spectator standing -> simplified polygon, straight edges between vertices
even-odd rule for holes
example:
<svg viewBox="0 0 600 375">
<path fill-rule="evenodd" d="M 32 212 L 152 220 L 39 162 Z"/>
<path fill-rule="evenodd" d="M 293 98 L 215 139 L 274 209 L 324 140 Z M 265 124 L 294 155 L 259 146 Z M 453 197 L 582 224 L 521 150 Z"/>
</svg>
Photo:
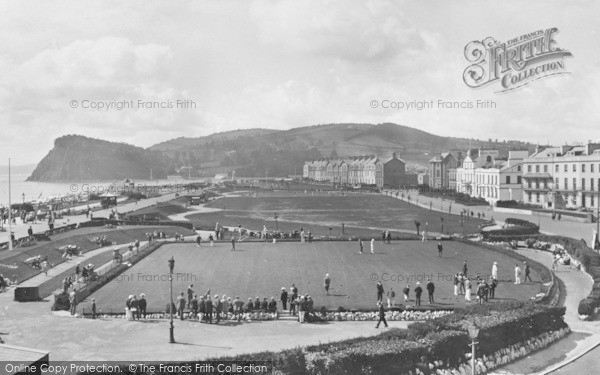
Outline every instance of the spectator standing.
<svg viewBox="0 0 600 375">
<path fill-rule="evenodd" d="M 407 284 L 403 289 L 404 301 L 405 303 L 409 301 L 410 286 Z"/>
<path fill-rule="evenodd" d="M 416 301 L 415 306 L 421 306 L 421 299 L 422 291 L 423 291 L 420 285 L 420 281 L 416 283 L 416 288 L 414 289 Z"/>
<path fill-rule="evenodd" d="M 140 315 L 142 315 L 145 320 L 146 318 L 147 301 L 145 298 L 145 294 L 143 293 L 140 294 L 140 299 L 138 303 L 139 307 L 139 311 Z"/>
<path fill-rule="evenodd" d="M 492 277 L 494 280 L 498 280 L 498 267 L 497 262 L 494 262 L 493 266 L 492 267 Z"/>
<path fill-rule="evenodd" d="M 388 308 L 394 307 L 395 305 L 395 296 L 396 298 L 395 291 L 392 289 L 394 288 L 390 288 L 387 293 L 387 296 Z"/>
<path fill-rule="evenodd" d="M 521 269 L 517 263 L 515 266 L 515 283 L 513 284 L 517 285 L 521 284 Z"/>
<path fill-rule="evenodd" d="M 374 254 L 374 245 L 375 241 L 373 237 L 370 242 L 370 246 L 371 254 Z"/>
<path fill-rule="evenodd" d="M 283 310 L 287 310 L 288 294 L 284 286 L 281 289 L 280 299 L 282 303 L 282 308 Z"/>
<path fill-rule="evenodd" d="M 95 298 L 92 298 L 92 303 L 91 307 L 92 313 L 92 319 L 95 319 L 96 317 L 96 305 Z"/>
<path fill-rule="evenodd" d="M 184 296 L 184 292 L 181 292 L 179 296 L 177 298 L 177 312 L 180 318 L 180 320 L 184 320 L 183 314 L 184 312 L 186 301 L 185 297 Z"/>
<path fill-rule="evenodd" d="M 427 290 L 428 292 L 429 304 L 435 303 L 434 302 L 434 296 L 435 286 L 433 282 L 429 279 L 426 285 Z"/>
<path fill-rule="evenodd" d="M 526 283 L 528 279 L 531 283 L 532 281 L 532 280 L 530 276 L 530 268 L 529 264 L 526 263 L 526 261 L 524 261 L 524 270 L 525 276 L 524 280 Z"/>
<path fill-rule="evenodd" d="M 324 281 L 324 286 L 326 293 L 326 295 L 329 295 L 329 290 L 331 281 L 328 273 L 327 275 L 326 273 Z"/>
<path fill-rule="evenodd" d="M 443 248 L 441 241 L 440 241 L 437 246 L 438 252 L 438 256 L 442 258 Z"/>
<path fill-rule="evenodd" d="M 377 299 L 378 301 L 382 301 L 383 293 L 384 295 L 384 289 L 382 284 L 381 281 L 378 281 L 376 286 L 377 294 Z"/>
</svg>

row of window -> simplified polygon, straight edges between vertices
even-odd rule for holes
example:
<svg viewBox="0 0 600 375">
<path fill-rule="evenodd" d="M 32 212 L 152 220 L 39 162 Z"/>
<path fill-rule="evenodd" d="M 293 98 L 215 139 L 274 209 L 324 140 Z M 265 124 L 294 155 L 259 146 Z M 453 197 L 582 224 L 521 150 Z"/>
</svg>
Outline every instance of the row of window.
<svg viewBox="0 0 600 375">
<path fill-rule="evenodd" d="M 588 206 L 593 208 L 595 204 L 595 199 L 593 195 L 581 194 L 581 206 L 584 207 Z M 526 196 L 526 203 L 536 203 L 541 204 L 541 196 L 539 192 L 535 193 L 528 192 Z M 574 194 L 568 194 L 561 197 L 568 206 L 577 206 L 577 196 Z"/>
<path fill-rule="evenodd" d="M 540 164 L 535 164 L 535 173 L 540 173 L 542 172 Z M 589 164 L 589 171 L 594 174 L 595 171 L 595 164 Z M 563 164 L 563 172 L 569 172 L 569 164 Z M 582 173 L 586 172 L 586 164 L 579 164 Z M 533 165 L 527 165 L 527 172 L 532 174 L 533 170 Z M 571 168 L 572 172 L 577 172 L 577 164 L 572 164 Z M 548 174 L 548 165 L 544 163 L 543 168 L 543 172 Z M 560 172 L 560 164 L 555 164 L 555 172 Z M 598 171 L 600 171 L 600 163 L 598 166 Z"/>
<path fill-rule="evenodd" d="M 578 189 L 577 181 L 578 182 L 577 178 L 572 178 L 571 183 L 573 184 L 569 185 L 569 178 L 564 178 L 562 187 L 560 184 L 560 179 L 555 177 L 554 185 L 555 189 L 562 189 L 567 190 L 569 189 L 574 190 Z M 541 181 L 536 179 L 534 181 L 528 180 L 527 184 L 529 188 L 545 189 L 550 188 L 545 179 Z M 586 185 L 586 178 L 581 178 L 581 184 L 580 186 L 581 190 L 595 190 L 594 178 L 589 178 L 589 185 Z M 596 186 L 600 186 L 600 178 L 598 178 Z"/>
</svg>

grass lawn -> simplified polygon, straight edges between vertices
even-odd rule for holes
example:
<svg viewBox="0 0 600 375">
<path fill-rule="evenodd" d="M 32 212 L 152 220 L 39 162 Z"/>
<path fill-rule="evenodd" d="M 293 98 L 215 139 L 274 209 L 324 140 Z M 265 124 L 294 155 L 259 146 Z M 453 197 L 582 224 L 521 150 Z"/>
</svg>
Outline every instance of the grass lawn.
<svg viewBox="0 0 600 375">
<path fill-rule="evenodd" d="M 450 241 L 444 242 L 444 254 L 442 258 L 437 256 L 436 242 L 396 241 L 389 245 L 375 244 L 375 254 L 370 254 L 369 245 L 365 242 L 365 254 L 358 254 L 358 242 L 334 241 L 306 243 L 292 242 L 273 243 L 242 242 L 236 244 L 238 251 L 231 252 L 229 243 L 216 243 L 214 247 L 204 246 L 199 248 L 194 244 L 166 244 L 92 295 L 96 300 L 98 309 L 107 312 L 123 312 L 127 295 L 145 293 L 149 302 L 148 311 L 164 311 L 169 299 L 168 267 L 167 260 L 173 256 L 175 260 L 174 297 L 192 283 L 197 294 L 204 294 L 209 288 L 212 295 L 240 296 L 246 303 L 248 298 L 278 296 L 282 287 L 289 288 L 295 282 L 300 294 L 307 293 L 314 297 L 316 307 L 325 306 L 331 310 L 338 307 L 374 309 L 376 301 L 376 281 L 381 280 L 386 291 L 392 287 L 396 293 L 398 302 L 402 301 L 401 290 L 408 283 L 411 287 L 411 298 L 414 304 L 413 290 L 417 281 L 421 281 L 423 288 L 428 275 L 437 286 L 435 294 L 438 307 L 451 307 L 465 305 L 463 295 L 457 301 L 453 295 L 452 274 L 461 271 L 463 259 L 468 259 L 469 275 L 482 274 L 489 275 L 494 260 L 498 262 L 500 283 L 495 294 L 498 300 L 512 299 L 525 300 L 540 292 L 540 280 L 537 274 L 531 274 L 534 282 L 514 286 L 513 281 L 515 261 L 507 255 L 489 251 L 473 245 Z M 322 286 L 325 273 L 329 273 L 331 278 L 330 296 L 326 296 Z M 427 292 L 422 296 L 427 301 Z"/>
<path fill-rule="evenodd" d="M 246 228 L 260 230 L 265 224 L 270 231 L 275 229 L 275 214 L 278 214 L 278 228 L 286 232 L 303 227 L 316 235 L 328 235 L 331 226 L 333 235 L 340 235 L 342 221 L 347 229 L 346 234 L 354 234 L 350 229 L 354 227 L 373 228 L 372 233 L 376 238 L 380 238 L 380 231 L 384 229 L 406 231 L 416 234 L 415 219 L 421 223 L 421 230 L 428 224 L 428 231 L 441 233 L 442 219 L 445 233 L 470 233 L 478 231 L 478 224 L 484 222 L 475 218 L 460 224 L 460 216 L 428 210 L 391 197 L 372 194 L 347 194 L 343 196 L 324 193 L 316 194 L 300 192 L 296 195 L 287 191 L 285 195 L 273 196 L 262 192 L 256 197 L 228 197 L 211 202 L 206 206 L 224 209 L 223 211 L 196 214 L 186 217 L 198 227 L 213 229 L 216 222 L 226 226 L 236 226 L 241 225 Z"/>
<path fill-rule="evenodd" d="M 119 229 L 89 228 L 77 229 L 57 235 L 55 239 L 54 235 L 50 242 L 39 242 L 36 246 L 21 248 L 11 256 L 2 259 L 0 263 L 7 265 L 17 265 L 16 269 L 8 268 L 4 267 L 0 268 L 0 273 L 12 280 L 17 280 L 21 282 L 34 276 L 42 272 L 28 265 L 24 261 L 29 258 L 37 255 L 48 256 L 48 261 L 52 264 L 56 265 L 63 262 L 62 253 L 57 250 L 60 247 L 66 245 L 76 245 L 80 246 L 83 252 L 99 248 L 96 244 L 90 241 L 95 237 L 105 235 L 109 240 L 118 244 L 128 243 L 136 239 L 144 240 L 146 232 L 161 230 L 171 236 L 177 233 L 188 235 L 196 234 L 187 228 L 168 226 L 130 226 Z M 76 258 L 72 268 L 76 268 Z"/>
</svg>

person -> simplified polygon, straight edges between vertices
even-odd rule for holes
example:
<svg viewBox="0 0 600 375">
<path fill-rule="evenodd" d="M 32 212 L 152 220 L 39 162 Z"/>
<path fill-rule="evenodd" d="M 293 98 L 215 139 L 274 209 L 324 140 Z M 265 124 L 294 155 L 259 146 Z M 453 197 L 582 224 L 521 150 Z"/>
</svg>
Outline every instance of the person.
<svg viewBox="0 0 600 375">
<path fill-rule="evenodd" d="M 298 293 L 298 289 L 293 282 L 292 285 L 290 289 L 291 289 L 292 293 L 297 295 Z"/>
<path fill-rule="evenodd" d="M 557 218 L 560 222 L 561 218 L 562 217 L 560 212 L 559 211 Z"/>
<path fill-rule="evenodd" d="M 198 317 L 198 309 L 199 307 L 198 302 L 197 295 L 194 295 L 190 301 L 190 306 L 192 311 L 192 315 L 194 319 L 197 319 Z"/>
<path fill-rule="evenodd" d="M 281 289 L 280 299 L 282 303 L 282 308 L 283 310 L 287 310 L 288 293 L 287 292 L 284 286 Z"/>
<path fill-rule="evenodd" d="M 128 320 L 132 320 L 131 301 L 132 303 L 133 295 L 129 295 L 129 296 L 126 302 L 126 319 Z"/>
<path fill-rule="evenodd" d="M 464 279 L 465 297 L 466 302 L 470 302 L 471 300 L 471 283 L 469 279 L 470 278 L 465 277 Z"/>
<path fill-rule="evenodd" d="M 147 301 L 145 298 L 145 294 L 143 293 L 140 294 L 140 299 L 138 303 L 139 313 L 145 320 L 146 318 Z"/>
<path fill-rule="evenodd" d="M 199 322 L 204 322 L 206 315 L 206 303 L 205 296 L 203 295 L 201 295 L 199 300 L 198 303 L 198 311 L 199 315 L 198 318 Z"/>
<path fill-rule="evenodd" d="M 184 292 L 181 292 L 179 296 L 177 298 L 177 313 L 179 314 L 180 318 L 180 320 L 184 320 L 183 314 L 184 312 L 186 300 L 184 296 Z"/>
<path fill-rule="evenodd" d="M 218 221 L 215 226 L 215 234 L 217 241 L 219 238 L 220 227 Z"/>
<path fill-rule="evenodd" d="M 477 294 L 478 303 L 481 304 L 483 303 L 483 298 L 484 298 L 483 294 L 484 294 L 483 288 L 484 288 L 482 279 L 481 281 L 480 279 L 478 283 L 477 282 L 476 296 Z"/>
<path fill-rule="evenodd" d="M 299 317 L 299 321 L 300 323 L 304 323 L 305 316 L 306 312 L 306 303 L 305 298 L 304 296 L 300 296 L 299 302 L 298 305 Z"/>
<path fill-rule="evenodd" d="M 247 303 L 245 309 L 246 312 L 251 313 L 253 310 L 254 312 L 254 304 L 251 298 L 249 298 Z"/>
<path fill-rule="evenodd" d="M 385 310 L 382 302 L 380 301 L 378 301 L 379 314 L 379 318 L 376 328 L 379 328 L 380 323 L 383 322 L 385 327 L 387 328 L 388 326 L 387 322 L 385 318 Z"/>
<path fill-rule="evenodd" d="M 453 276 L 454 296 L 458 296 L 459 292 L 459 283 L 460 283 L 459 279 L 459 275 L 458 273 Z"/>
<path fill-rule="evenodd" d="M 211 248 L 214 244 L 214 239 L 212 233 L 211 235 L 210 233 L 208 238 L 210 242 L 210 243 Z"/>
<path fill-rule="evenodd" d="M 403 288 L 404 301 L 405 303 L 409 301 L 409 297 L 410 287 L 408 284 Z"/>
<path fill-rule="evenodd" d="M 498 267 L 497 262 L 494 262 L 493 266 L 492 267 L 492 277 L 494 280 L 498 280 Z"/>
<path fill-rule="evenodd" d="M 416 288 L 414 289 L 416 301 L 415 306 L 421 306 L 421 301 L 422 289 L 419 282 L 416 283 Z"/>
<path fill-rule="evenodd" d="M 236 296 L 236 297 L 233 303 L 234 309 L 234 317 L 237 317 L 238 323 L 241 319 L 243 307 L 243 300 L 242 302 L 239 296 Z"/>
<path fill-rule="evenodd" d="M 442 257 L 443 247 L 441 241 L 440 241 L 437 246 L 438 252 L 438 256 L 441 257 Z"/>
<path fill-rule="evenodd" d="M 515 283 L 513 284 L 517 285 L 521 284 L 521 269 L 517 263 L 515 266 Z"/>
<path fill-rule="evenodd" d="M 524 261 L 524 270 L 525 276 L 524 280 L 526 283 L 528 279 L 531 283 L 532 281 L 532 280 L 530 276 L 530 268 L 529 264 L 526 263 L 526 261 Z"/>
<path fill-rule="evenodd" d="M 216 324 L 218 324 L 219 323 L 221 318 L 221 314 L 223 311 L 223 301 L 219 299 L 219 295 L 215 295 L 215 310 Z"/>
<path fill-rule="evenodd" d="M 434 296 L 435 286 L 431 279 L 428 279 L 426 286 L 428 292 L 429 304 L 435 303 L 434 302 Z"/>
<path fill-rule="evenodd" d="M 196 238 L 196 242 L 198 247 L 201 247 L 201 243 L 202 239 L 200 235 L 199 234 Z"/>
<path fill-rule="evenodd" d="M 231 241 L 232 246 L 231 251 L 236 251 L 235 246 L 235 237 L 233 237 L 232 236 Z"/>
<path fill-rule="evenodd" d="M 290 288 L 291 296 L 290 301 L 290 305 L 289 314 L 295 316 L 296 314 L 296 300 L 299 294 L 295 293 L 293 288 Z"/>
<path fill-rule="evenodd" d="M 79 276 L 81 272 L 81 267 L 80 263 L 77 263 L 75 270 L 76 281 L 79 282 Z"/>
<path fill-rule="evenodd" d="M 303 229 L 301 229 L 300 236 L 301 243 L 305 243 L 305 233 Z"/>
<path fill-rule="evenodd" d="M 381 243 L 384 244 L 386 239 L 386 231 L 382 231 L 382 238 Z"/>
<path fill-rule="evenodd" d="M 377 299 L 378 301 L 382 301 L 382 297 L 384 293 L 384 289 L 382 284 L 381 281 L 378 281 L 376 286 L 377 292 Z"/>
<path fill-rule="evenodd" d="M 324 286 L 326 293 L 326 295 L 329 295 L 329 290 L 331 281 L 328 273 L 327 275 L 326 273 L 324 281 Z"/>
<path fill-rule="evenodd" d="M 260 304 L 260 309 L 263 311 L 268 311 L 268 304 L 269 304 L 267 299 L 266 296 Z"/>
<path fill-rule="evenodd" d="M 271 297 L 271 299 L 268 304 L 268 311 L 271 313 L 275 313 L 277 310 L 277 304 L 274 297 Z"/>
<path fill-rule="evenodd" d="M 374 254 L 374 245 L 375 241 L 373 237 L 370 242 L 370 248 L 371 254 Z"/>
<path fill-rule="evenodd" d="M 465 294 L 465 285 L 466 277 L 462 274 L 464 273 L 459 273 L 459 294 Z"/>
<path fill-rule="evenodd" d="M 394 307 L 395 305 L 395 291 L 392 289 L 394 288 L 390 288 L 387 293 L 387 298 L 388 308 Z"/>
<path fill-rule="evenodd" d="M 190 308 L 191 306 L 191 300 L 193 299 L 194 293 L 193 288 L 193 284 L 190 284 L 187 289 L 188 302 L 187 304 Z"/>
<path fill-rule="evenodd" d="M 554 257 L 552 264 L 552 270 L 556 270 L 558 267 L 558 263 L 560 259 L 560 255 L 559 254 L 555 254 Z"/>
<path fill-rule="evenodd" d="M 206 320 L 210 323 L 208 324 L 212 324 L 213 307 L 213 303 L 209 294 L 206 295 L 205 306 L 205 308 Z"/>
<path fill-rule="evenodd" d="M 495 290 L 498 284 L 497 280 L 493 278 L 491 278 L 489 285 L 489 298 L 495 298 Z"/>
<path fill-rule="evenodd" d="M 136 239 L 134 243 L 135 244 L 136 252 L 137 253 L 139 253 L 140 243 L 139 239 Z"/>
<path fill-rule="evenodd" d="M 462 272 L 464 277 L 468 277 L 468 271 L 467 260 L 465 259 L 463 263 Z"/>
<path fill-rule="evenodd" d="M 96 319 L 96 305 L 95 298 L 92 298 L 92 303 L 91 307 L 92 313 L 92 319 Z"/>
<path fill-rule="evenodd" d="M 362 254 L 363 252 L 363 244 L 362 239 L 359 239 L 359 254 Z"/>
<path fill-rule="evenodd" d="M 131 301 L 130 307 L 132 314 L 132 320 L 139 320 L 139 302 L 136 295 L 134 295 L 132 300 Z"/>
<path fill-rule="evenodd" d="M 488 302 L 489 288 L 490 290 L 488 282 L 484 279 L 482 279 L 483 287 L 483 295 L 485 302 Z"/>
<path fill-rule="evenodd" d="M 31 240 L 33 237 L 33 230 L 31 224 L 28 229 L 28 235 Z"/>
</svg>

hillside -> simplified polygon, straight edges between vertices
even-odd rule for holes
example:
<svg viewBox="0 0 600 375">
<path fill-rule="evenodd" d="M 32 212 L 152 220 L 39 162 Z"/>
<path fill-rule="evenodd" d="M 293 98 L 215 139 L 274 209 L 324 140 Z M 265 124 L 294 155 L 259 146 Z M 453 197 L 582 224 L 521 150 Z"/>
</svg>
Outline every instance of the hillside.
<svg viewBox="0 0 600 375">
<path fill-rule="evenodd" d="M 155 178 L 163 178 L 174 170 L 170 159 L 160 152 L 148 150 L 123 143 L 118 143 L 84 137 L 79 135 L 68 135 L 55 139 L 54 148 L 43 158 L 29 177 L 27 181 L 66 181 L 89 180 L 105 180 L 131 178 L 149 178 L 151 168 Z"/>
<path fill-rule="evenodd" d="M 187 174 L 187 168 L 182 172 L 181 168 L 191 166 L 193 177 L 212 176 L 217 173 L 228 173 L 235 169 L 237 176 L 284 176 L 301 173 L 305 161 L 334 156 L 380 155 L 387 156 L 396 151 L 407 163 L 410 170 L 426 169 L 428 162 L 435 153 L 454 149 L 465 150 L 478 147 L 499 149 L 501 154 L 506 155 L 510 149 L 533 149 L 533 145 L 517 141 L 485 141 L 443 137 L 405 126 L 387 123 L 378 125 L 366 124 L 332 124 L 301 127 L 287 130 L 247 129 L 213 134 L 205 137 L 191 138 L 182 137 L 162 142 L 146 149 L 124 144 L 92 139 L 81 136 L 66 136 L 57 139 L 53 148 L 39 164 L 29 179 L 38 181 L 143 178 L 149 178 L 151 167 L 155 178 L 164 178 L 168 174 L 178 173 Z"/>
</svg>

